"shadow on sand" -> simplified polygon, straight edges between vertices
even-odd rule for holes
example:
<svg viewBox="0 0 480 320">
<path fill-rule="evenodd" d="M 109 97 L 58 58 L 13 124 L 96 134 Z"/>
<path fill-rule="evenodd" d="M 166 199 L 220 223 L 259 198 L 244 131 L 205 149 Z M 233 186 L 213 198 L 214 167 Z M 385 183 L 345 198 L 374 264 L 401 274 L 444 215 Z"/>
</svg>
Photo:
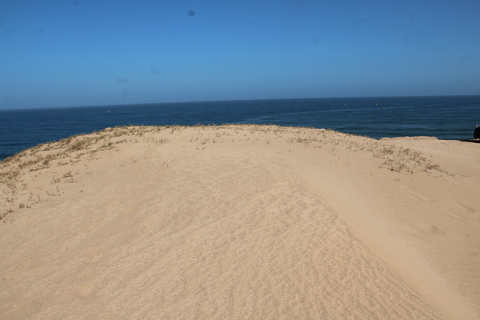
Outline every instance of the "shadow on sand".
<svg viewBox="0 0 480 320">
<path fill-rule="evenodd" d="M 472 139 L 460 139 L 459 141 L 463 142 L 467 142 L 480 143 L 480 139 L 476 138 Z"/>
</svg>

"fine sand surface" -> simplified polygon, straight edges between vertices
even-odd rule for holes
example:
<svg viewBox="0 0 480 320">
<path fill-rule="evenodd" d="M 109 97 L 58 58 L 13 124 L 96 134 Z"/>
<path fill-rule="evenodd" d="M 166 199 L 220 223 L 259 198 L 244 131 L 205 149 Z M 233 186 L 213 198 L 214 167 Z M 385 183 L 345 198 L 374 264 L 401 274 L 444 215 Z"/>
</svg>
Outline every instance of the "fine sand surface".
<svg viewBox="0 0 480 320">
<path fill-rule="evenodd" d="M 0 163 L 0 319 L 385 319 L 480 319 L 480 143 L 440 140 L 422 137 L 376 140 L 327 130 L 250 125 L 183 127 L 120 127 L 37 146 Z"/>
</svg>

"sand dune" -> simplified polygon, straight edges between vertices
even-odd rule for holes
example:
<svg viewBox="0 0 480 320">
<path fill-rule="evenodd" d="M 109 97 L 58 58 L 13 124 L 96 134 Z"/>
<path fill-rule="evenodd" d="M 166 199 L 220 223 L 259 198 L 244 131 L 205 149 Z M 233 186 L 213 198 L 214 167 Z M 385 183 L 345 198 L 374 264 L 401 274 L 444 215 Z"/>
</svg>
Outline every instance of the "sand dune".
<svg viewBox="0 0 480 320">
<path fill-rule="evenodd" d="M 38 146 L 0 162 L 0 319 L 188 319 L 480 319 L 480 161 L 480 144 L 421 137 L 374 140 L 327 130 L 250 125 L 184 127 L 119 127 Z"/>
</svg>

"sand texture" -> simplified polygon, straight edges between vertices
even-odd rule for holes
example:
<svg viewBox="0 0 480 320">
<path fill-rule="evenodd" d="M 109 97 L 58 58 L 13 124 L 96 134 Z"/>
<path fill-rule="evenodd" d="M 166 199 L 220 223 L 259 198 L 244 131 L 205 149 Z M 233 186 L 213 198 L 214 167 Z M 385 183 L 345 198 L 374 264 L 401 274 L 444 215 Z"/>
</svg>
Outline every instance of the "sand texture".
<svg viewBox="0 0 480 320">
<path fill-rule="evenodd" d="M 37 146 L 0 163 L 0 319 L 471 319 L 480 319 L 480 143 L 445 141 L 423 137 L 378 140 L 319 129 L 250 125 L 226 125 L 222 126 L 119 127 Z"/>
</svg>

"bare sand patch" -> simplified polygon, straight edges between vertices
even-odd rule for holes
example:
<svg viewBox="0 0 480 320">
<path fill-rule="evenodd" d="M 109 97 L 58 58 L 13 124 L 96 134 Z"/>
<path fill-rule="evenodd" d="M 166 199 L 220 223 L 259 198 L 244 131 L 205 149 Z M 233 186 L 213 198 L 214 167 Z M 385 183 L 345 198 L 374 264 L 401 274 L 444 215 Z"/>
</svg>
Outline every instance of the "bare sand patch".
<svg viewBox="0 0 480 320">
<path fill-rule="evenodd" d="M 480 200 L 477 194 L 480 181 L 480 145 L 432 139 L 401 139 L 377 140 L 318 129 L 249 125 L 220 126 L 120 127 L 37 146 L 0 163 L 0 282 L 0 318 L 11 319 L 82 319 L 157 318 L 250 319 L 312 318 L 337 319 L 477 319 L 480 314 Z"/>
</svg>

